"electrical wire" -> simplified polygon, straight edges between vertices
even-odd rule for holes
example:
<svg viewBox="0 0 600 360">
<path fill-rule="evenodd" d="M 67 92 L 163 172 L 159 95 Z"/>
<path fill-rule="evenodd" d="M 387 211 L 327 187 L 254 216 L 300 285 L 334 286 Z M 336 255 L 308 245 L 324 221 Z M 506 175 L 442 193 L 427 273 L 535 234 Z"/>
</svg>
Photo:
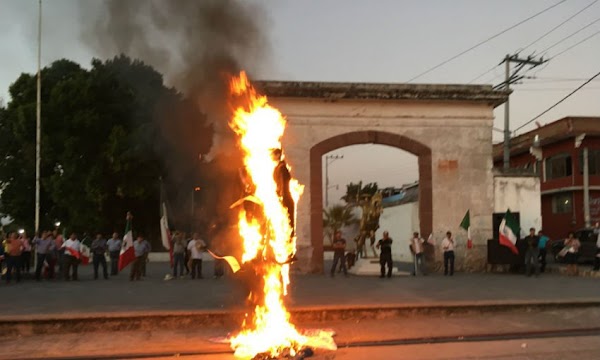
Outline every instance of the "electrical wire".
<svg viewBox="0 0 600 360">
<path fill-rule="evenodd" d="M 600 21 L 600 18 L 597 19 L 589 23 L 576 31 L 556 42 L 550 46 L 541 51 L 542 55 L 544 54 L 559 44 L 565 41 L 574 36 L 585 29 Z"/>
<path fill-rule="evenodd" d="M 596 32 L 587 37 L 573 45 L 562 51 L 553 56 L 551 59 L 554 59 L 559 56 L 570 50 L 579 45 L 583 43 L 597 35 L 600 34 L 600 30 Z"/>
<path fill-rule="evenodd" d="M 470 84 L 474 82 L 482 77 L 495 70 L 499 65 L 495 65 L 495 66 L 481 74 L 470 81 L 466 84 Z"/>
<path fill-rule="evenodd" d="M 509 31 L 538 16 L 565 2 L 567 0 L 562 0 L 531 16 L 509 27 L 494 35 L 459 53 L 424 71 L 408 80 L 407 83 L 409 83 L 427 74 L 448 63 L 465 54 L 486 43 Z"/>
<path fill-rule="evenodd" d="M 581 13 L 583 12 L 598 2 L 598 0 L 595 0 L 568 18 L 539 37 L 524 47 L 517 51 L 517 53 L 525 50 L 544 38 L 548 35 L 556 30 Z"/>
<path fill-rule="evenodd" d="M 539 118 L 554 108 L 574 94 L 591 82 L 600 75 L 600 72 L 597 73 L 582 84 L 567 95 L 535 117 L 518 127 L 513 131 L 515 132 L 526 126 Z"/>
</svg>

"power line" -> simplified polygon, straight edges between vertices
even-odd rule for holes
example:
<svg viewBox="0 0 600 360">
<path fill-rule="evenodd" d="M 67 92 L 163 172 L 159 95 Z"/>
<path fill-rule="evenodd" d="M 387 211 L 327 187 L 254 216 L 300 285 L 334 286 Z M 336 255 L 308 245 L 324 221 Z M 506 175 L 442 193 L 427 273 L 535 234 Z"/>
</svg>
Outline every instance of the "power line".
<svg viewBox="0 0 600 360">
<path fill-rule="evenodd" d="M 539 118 L 554 108 L 574 94 L 596 78 L 596 77 L 600 76 L 600 72 L 598 72 L 570 93 L 554 104 L 538 115 L 524 124 L 520 126 L 514 130 L 515 132 L 526 126 Z"/>
<path fill-rule="evenodd" d="M 587 37 L 573 45 L 555 55 L 550 59 L 553 59 L 568 51 L 577 46 L 581 44 L 599 34 L 600 34 L 600 30 L 596 32 Z"/>
<path fill-rule="evenodd" d="M 526 46 L 517 51 L 519 52 L 522 51 L 528 48 L 547 36 L 548 35 L 556 30 L 575 17 L 599 1 L 595 0 L 589 4 L 582 9 L 571 16 L 562 22 L 545 33 Z"/>
<path fill-rule="evenodd" d="M 406 82 L 409 83 L 425 75 L 459 57 L 490 41 L 503 34 L 544 13 L 561 4 L 567 0 L 562 0 L 529 17 L 513 25 L 490 37 L 463 51 L 458 54 L 451 57 L 447 59 L 427 70 L 415 76 Z"/>
<path fill-rule="evenodd" d="M 481 74 L 470 81 L 466 84 L 470 84 L 474 82 L 482 77 L 495 70 L 499 65 L 495 65 L 495 66 Z"/>
<path fill-rule="evenodd" d="M 543 77 L 529 76 L 524 77 L 527 79 L 538 80 L 535 82 L 539 83 L 558 82 L 567 82 L 580 81 L 584 81 L 588 79 L 586 78 L 565 78 L 555 77 L 557 78 L 551 77 Z"/>
<path fill-rule="evenodd" d="M 565 41 L 574 36 L 585 29 L 600 21 L 600 18 L 599 18 L 584 26 L 573 33 L 561 39 L 545 49 L 541 51 L 542 55 L 559 44 Z"/>
</svg>

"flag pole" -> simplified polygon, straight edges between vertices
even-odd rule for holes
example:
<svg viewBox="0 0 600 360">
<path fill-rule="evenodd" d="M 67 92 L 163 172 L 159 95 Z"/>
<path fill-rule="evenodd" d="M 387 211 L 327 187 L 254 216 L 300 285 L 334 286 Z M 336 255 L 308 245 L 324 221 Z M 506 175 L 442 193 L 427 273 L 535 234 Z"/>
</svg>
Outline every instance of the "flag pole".
<svg viewBox="0 0 600 360">
<path fill-rule="evenodd" d="M 42 0 L 38 0 L 38 43 L 37 66 L 37 85 L 36 108 L 36 164 L 35 187 L 35 233 L 39 232 L 40 218 L 40 174 L 41 152 L 41 45 L 42 23 Z"/>
</svg>

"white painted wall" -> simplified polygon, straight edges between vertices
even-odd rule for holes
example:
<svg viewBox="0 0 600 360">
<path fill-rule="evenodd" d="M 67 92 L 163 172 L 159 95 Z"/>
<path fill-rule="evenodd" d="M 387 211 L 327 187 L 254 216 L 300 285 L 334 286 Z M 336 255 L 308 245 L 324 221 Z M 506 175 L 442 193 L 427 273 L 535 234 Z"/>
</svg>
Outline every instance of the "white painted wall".
<svg viewBox="0 0 600 360">
<path fill-rule="evenodd" d="M 382 237 L 383 231 L 388 231 L 393 240 L 392 247 L 392 257 L 394 261 L 399 261 L 408 262 L 412 261 L 412 256 L 408 247 L 412 233 L 419 230 L 419 206 L 417 202 L 385 208 L 380 218 L 380 227 L 376 235 L 378 240 Z"/>
<path fill-rule="evenodd" d="M 520 212 L 521 237 L 526 236 L 529 232 L 529 228 L 533 227 L 538 231 L 541 227 L 541 205 L 540 182 L 538 177 L 513 177 L 496 175 L 494 178 L 494 212 L 505 212 L 509 209 L 513 212 Z"/>
</svg>

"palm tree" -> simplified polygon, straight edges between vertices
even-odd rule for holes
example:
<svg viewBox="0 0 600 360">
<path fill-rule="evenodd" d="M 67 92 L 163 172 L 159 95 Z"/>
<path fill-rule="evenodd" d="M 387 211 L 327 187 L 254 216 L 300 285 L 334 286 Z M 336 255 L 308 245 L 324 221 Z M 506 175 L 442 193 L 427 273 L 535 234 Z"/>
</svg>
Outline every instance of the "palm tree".
<svg viewBox="0 0 600 360">
<path fill-rule="evenodd" d="M 333 205 L 327 209 L 323 209 L 323 226 L 331 243 L 332 243 L 332 236 L 336 231 L 341 229 L 342 227 L 357 224 L 359 221 L 355 216 L 352 211 L 354 207 L 350 207 L 342 205 Z"/>
</svg>

